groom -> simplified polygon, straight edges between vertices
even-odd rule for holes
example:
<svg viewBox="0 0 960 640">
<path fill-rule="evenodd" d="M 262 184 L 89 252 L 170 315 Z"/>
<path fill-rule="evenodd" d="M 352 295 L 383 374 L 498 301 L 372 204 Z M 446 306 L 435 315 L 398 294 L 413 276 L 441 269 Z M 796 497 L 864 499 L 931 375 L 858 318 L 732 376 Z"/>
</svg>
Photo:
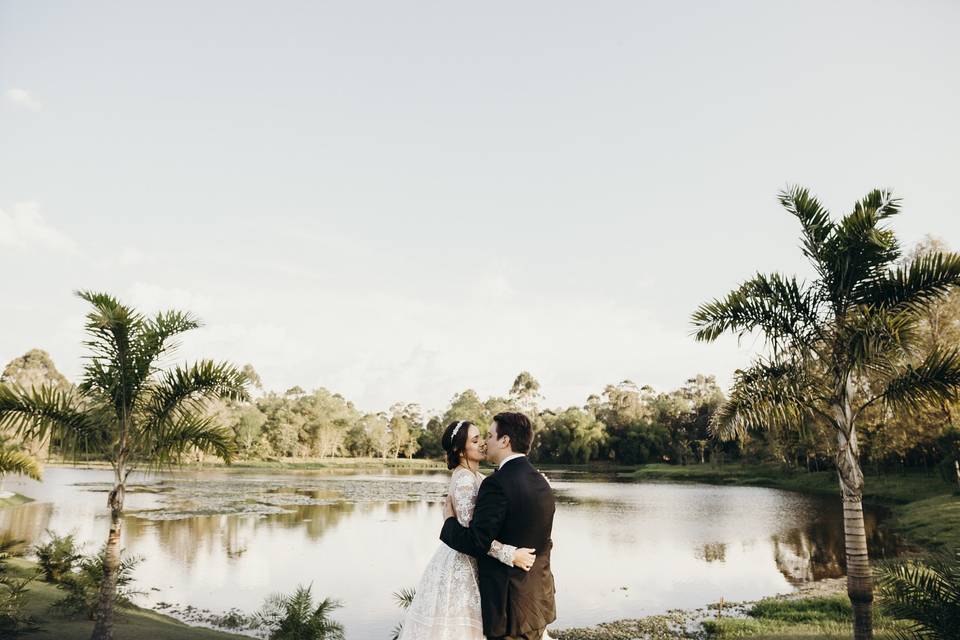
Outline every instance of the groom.
<svg viewBox="0 0 960 640">
<path fill-rule="evenodd" d="M 445 544 L 458 551 L 476 557 L 478 562 L 483 628 L 486 637 L 492 639 L 540 640 L 548 624 L 556 620 L 554 581 L 550 566 L 551 536 L 555 507 L 554 497 L 547 481 L 531 464 L 526 456 L 532 441 L 532 427 L 528 418 L 520 413 L 507 412 L 496 415 L 486 441 L 488 460 L 499 468 L 482 482 L 477 496 L 473 518 L 469 527 L 464 527 L 448 512 L 440 537 Z M 533 548 L 537 558 L 529 571 L 507 566 L 487 554 L 493 540 L 521 548 Z"/>
</svg>

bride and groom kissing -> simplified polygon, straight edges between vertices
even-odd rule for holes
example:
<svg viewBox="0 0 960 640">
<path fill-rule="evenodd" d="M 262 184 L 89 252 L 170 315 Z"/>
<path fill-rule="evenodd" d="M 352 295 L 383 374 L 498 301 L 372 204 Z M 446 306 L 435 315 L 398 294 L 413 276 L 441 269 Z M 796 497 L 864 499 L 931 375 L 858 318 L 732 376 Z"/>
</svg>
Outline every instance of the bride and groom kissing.
<svg viewBox="0 0 960 640">
<path fill-rule="evenodd" d="M 520 412 L 497 413 L 483 441 L 479 427 L 468 421 L 453 422 L 446 428 L 441 442 L 447 455 L 448 468 L 452 471 L 440 538 L 443 543 L 428 563 L 405 615 L 399 640 L 549 640 L 545 627 L 556 619 L 554 581 L 550 566 L 552 524 L 555 511 L 555 499 L 546 478 L 527 460 L 533 433 L 529 419 Z M 487 478 L 479 473 L 480 462 L 485 459 L 497 467 Z"/>
</svg>

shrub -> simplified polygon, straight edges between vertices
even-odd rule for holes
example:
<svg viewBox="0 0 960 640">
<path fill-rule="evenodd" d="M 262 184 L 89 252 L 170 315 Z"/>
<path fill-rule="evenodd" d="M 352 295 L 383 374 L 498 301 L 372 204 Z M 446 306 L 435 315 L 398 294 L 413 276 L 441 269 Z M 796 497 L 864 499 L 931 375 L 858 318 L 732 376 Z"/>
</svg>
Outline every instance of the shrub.
<svg viewBox="0 0 960 640">
<path fill-rule="evenodd" d="M 73 572 L 83 557 L 80 548 L 77 544 L 73 533 L 59 537 L 55 532 L 47 530 L 49 541 L 44 544 L 39 544 L 34 547 L 34 552 L 44 580 L 50 583 L 59 583 L 64 576 Z"/>
<path fill-rule="evenodd" d="M 270 640 L 345 640 L 344 631 L 342 626 L 330 617 L 331 612 L 341 606 L 339 602 L 326 597 L 314 607 L 310 586 L 299 586 L 292 595 L 277 594 L 269 596 L 257 616 L 268 631 Z"/>
<path fill-rule="evenodd" d="M 33 630 L 37 628 L 34 620 L 25 614 L 24 610 L 26 605 L 27 587 L 37 576 L 31 576 L 17 579 L 7 576 L 0 576 L 0 637 L 11 637 L 20 633 Z"/>
<path fill-rule="evenodd" d="M 65 597 L 52 605 L 53 610 L 65 616 L 82 616 L 90 620 L 95 620 L 99 602 L 99 594 L 104 572 L 105 547 L 97 555 L 83 557 L 79 562 L 76 570 L 62 575 L 57 586 L 66 593 Z M 139 557 L 129 557 L 121 559 L 117 577 L 117 586 L 116 604 L 121 607 L 131 606 L 130 597 L 139 593 L 130 588 L 133 578 L 133 570 L 143 559 Z"/>
<path fill-rule="evenodd" d="M 26 602 L 27 587 L 36 577 L 35 575 L 22 578 L 15 578 L 7 574 L 6 562 L 11 557 L 16 555 L 24 542 L 20 540 L 2 540 L 0 544 L 0 637 L 13 637 L 20 633 L 35 630 L 37 626 L 34 620 L 24 613 Z"/>
<path fill-rule="evenodd" d="M 880 593 L 883 597 L 882 606 L 884 611 L 893 617 L 907 622 L 907 626 L 900 633 L 901 637 L 928 640 L 943 640 L 956 638 L 957 631 L 960 627 L 960 551 L 927 559 L 911 560 L 884 565 L 880 568 L 878 584 Z"/>
</svg>

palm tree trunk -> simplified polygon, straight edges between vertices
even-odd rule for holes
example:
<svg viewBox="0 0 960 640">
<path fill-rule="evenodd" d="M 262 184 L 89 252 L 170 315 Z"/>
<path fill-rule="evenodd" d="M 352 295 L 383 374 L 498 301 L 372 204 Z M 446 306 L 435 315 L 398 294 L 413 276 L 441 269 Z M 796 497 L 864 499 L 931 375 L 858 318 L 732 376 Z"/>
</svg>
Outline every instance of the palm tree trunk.
<svg viewBox="0 0 960 640">
<path fill-rule="evenodd" d="M 868 552 L 862 506 L 863 476 L 859 461 L 857 439 L 849 404 L 849 400 L 845 399 L 838 412 L 838 439 L 837 468 L 842 496 L 848 595 L 851 601 L 854 617 L 854 640 L 873 640 L 872 622 L 873 584 Z"/>
<path fill-rule="evenodd" d="M 112 640 L 113 636 L 114 610 L 116 598 L 116 590 L 120 561 L 120 545 L 123 505 L 125 488 L 122 474 L 118 472 L 116 476 L 116 483 L 108 498 L 108 504 L 111 514 L 111 523 L 105 550 L 105 556 L 103 566 L 104 573 L 100 589 L 96 621 L 90 640 Z"/>
</svg>

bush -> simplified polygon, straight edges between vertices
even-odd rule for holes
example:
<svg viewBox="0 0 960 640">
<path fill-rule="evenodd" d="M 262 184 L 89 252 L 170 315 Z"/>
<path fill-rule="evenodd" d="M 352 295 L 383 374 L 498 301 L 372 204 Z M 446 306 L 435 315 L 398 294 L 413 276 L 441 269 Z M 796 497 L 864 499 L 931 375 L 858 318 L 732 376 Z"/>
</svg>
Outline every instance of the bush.
<svg viewBox="0 0 960 640">
<path fill-rule="evenodd" d="M 90 620 L 96 619 L 100 589 L 104 571 L 105 547 L 97 555 L 83 557 L 79 562 L 76 570 L 63 575 L 56 586 L 66 592 L 66 596 L 53 604 L 51 608 L 62 615 L 70 617 L 82 616 Z M 117 577 L 117 590 L 116 605 L 120 607 L 131 606 L 130 597 L 139 593 L 131 589 L 130 585 L 133 580 L 133 570 L 143 560 L 139 557 L 122 558 Z"/>
<path fill-rule="evenodd" d="M 268 598 L 257 616 L 268 631 L 270 640 L 345 640 L 344 631 L 342 626 L 330 617 L 331 612 L 341 606 L 337 601 L 326 598 L 314 607 L 310 586 L 299 586 L 292 595 L 276 594 Z"/>
<path fill-rule="evenodd" d="M 892 617 L 905 621 L 909 624 L 901 635 L 905 637 L 927 640 L 943 640 L 955 638 L 960 625 L 960 551 L 928 559 L 910 560 L 880 566 L 878 584 L 880 593 L 884 598 L 882 605 L 883 610 Z"/>
<path fill-rule="evenodd" d="M 6 563 L 10 558 L 19 554 L 24 541 L 9 539 L 0 541 L 0 637 L 11 637 L 37 628 L 35 621 L 24 613 L 27 589 L 29 583 L 36 579 L 36 575 L 18 579 L 8 575 Z"/>
<path fill-rule="evenodd" d="M 64 576 L 73 572 L 83 557 L 80 547 L 76 543 L 75 537 L 72 533 L 65 536 L 58 536 L 55 532 L 48 530 L 46 534 L 50 537 L 49 542 L 34 546 L 34 552 L 44 580 L 50 583 L 59 583 Z"/>
<path fill-rule="evenodd" d="M 14 636 L 20 633 L 35 630 L 37 626 L 32 618 L 24 613 L 26 603 L 27 587 L 37 576 L 32 576 L 18 579 L 7 576 L 0 576 L 0 636 L 5 638 Z"/>
</svg>

